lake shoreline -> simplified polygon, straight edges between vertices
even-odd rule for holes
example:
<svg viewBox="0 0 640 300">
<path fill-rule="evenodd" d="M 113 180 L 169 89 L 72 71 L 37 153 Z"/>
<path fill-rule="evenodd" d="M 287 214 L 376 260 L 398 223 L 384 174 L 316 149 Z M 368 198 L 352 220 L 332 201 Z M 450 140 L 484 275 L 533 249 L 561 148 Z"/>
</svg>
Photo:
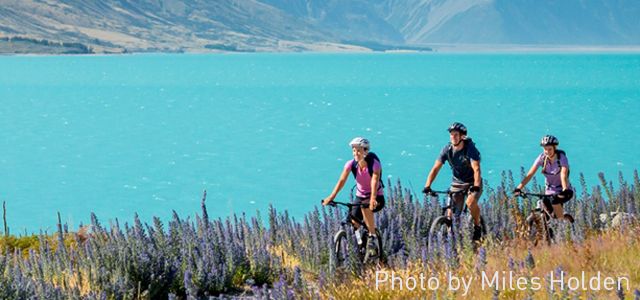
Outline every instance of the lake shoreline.
<svg viewBox="0 0 640 300">
<path fill-rule="evenodd" d="M 592 46 L 574 45 L 485 45 L 481 44 L 475 45 L 458 45 L 452 44 L 440 45 L 435 44 L 433 45 L 423 46 L 432 50 L 427 50 L 411 49 L 415 46 L 402 46 L 397 49 L 391 48 L 383 50 L 378 50 L 362 47 L 345 48 L 338 51 L 331 49 L 312 51 L 279 51 L 275 50 L 271 51 L 212 51 L 205 49 L 200 50 L 172 51 L 125 51 L 120 53 L 114 52 L 76 53 L 63 54 L 52 51 L 48 53 L 18 53 L 0 52 L 0 57 L 5 56 L 23 56 L 27 57 L 50 56 L 111 56 L 134 55 L 160 55 L 164 54 L 169 55 L 179 54 L 192 55 L 227 55 L 232 54 L 236 55 L 255 54 L 363 54 L 369 53 L 374 54 L 493 54 L 586 54 L 640 54 L 640 45 L 618 46 L 602 46 L 596 45 Z"/>
</svg>

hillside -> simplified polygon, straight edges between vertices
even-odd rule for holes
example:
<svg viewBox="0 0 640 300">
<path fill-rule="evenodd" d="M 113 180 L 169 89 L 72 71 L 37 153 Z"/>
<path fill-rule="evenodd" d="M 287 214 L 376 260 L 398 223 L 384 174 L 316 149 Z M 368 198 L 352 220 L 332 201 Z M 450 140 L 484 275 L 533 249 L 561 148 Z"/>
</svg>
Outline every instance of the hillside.
<svg viewBox="0 0 640 300">
<path fill-rule="evenodd" d="M 173 0 L 108 0 L 104 1 L 4 0 L 0 6 L 0 37 L 19 37 L 33 40 L 83 44 L 97 53 L 120 52 L 293 51 L 358 51 L 400 49 L 427 50 L 432 46 L 440 44 L 467 45 L 522 45 L 619 46 L 640 45 L 640 2 L 629 0 L 612 1 L 600 0 L 533 1 L 529 0 L 350 0 L 346 1 L 278 0 L 221 0 L 217 1 Z M 4 41 L 0 41 L 0 51 L 7 53 L 16 52 Z"/>
</svg>

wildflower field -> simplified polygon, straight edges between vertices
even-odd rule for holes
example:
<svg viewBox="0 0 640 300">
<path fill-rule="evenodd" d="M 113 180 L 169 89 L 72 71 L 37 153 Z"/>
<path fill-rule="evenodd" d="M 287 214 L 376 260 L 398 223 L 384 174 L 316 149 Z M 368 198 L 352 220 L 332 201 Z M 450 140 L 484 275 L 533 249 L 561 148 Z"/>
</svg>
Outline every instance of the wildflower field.
<svg viewBox="0 0 640 300">
<path fill-rule="evenodd" d="M 580 175 L 576 197 L 564 206 L 575 217 L 575 223 L 553 222 L 552 227 L 556 233 L 552 244 L 541 243 L 535 246 L 529 241 L 524 220 L 535 205 L 534 201 L 509 196 L 515 185 L 512 174 L 504 173 L 500 186 L 486 184 L 480 205 L 488 230 L 485 241 L 476 249 L 471 244 L 468 215 L 454 220 L 454 237 L 429 236 L 430 223 L 442 213 L 442 198 L 426 197 L 403 187 L 400 182 L 388 182 L 386 208 L 375 215 L 386 255 L 379 266 L 363 265 L 352 254 L 345 266 L 337 266 L 332 250 L 332 239 L 346 213 L 339 209 L 319 206 L 319 199 L 303 199 L 309 202 L 309 213 L 299 220 L 274 205 L 266 212 L 258 212 L 255 216 L 235 215 L 222 219 L 212 219 L 207 215 L 205 194 L 202 201 L 202 213 L 193 217 L 181 217 L 176 214 L 165 224 L 156 217 L 151 224 L 142 223 L 136 215 L 130 224 L 116 220 L 105 222 L 92 215 L 91 224 L 71 233 L 64 224 L 58 224 L 58 231 L 53 235 L 21 236 L 4 235 L 0 240 L 0 299 L 362 299 L 640 299 L 640 229 L 636 218 L 640 204 L 640 180 L 637 171 L 629 182 L 620 174 L 614 183 L 600 174 L 601 185 L 589 187 Z M 598 272 L 604 276 L 625 277 L 626 281 L 612 290 L 598 289 L 551 289 L 547 282 L 554 276 L 597 276 Z M 422 275 L 441 283 L 438 287 L 410 289 L 406 284 L 379 283 L 381 273 L 396 275 L 405 279 Z M 451 274 L 473 280 L 467 289 L 451 289 Z M 499 274 L 488 288 L 482 286 L 484 274 Z M 513 282 L 502 283 L 506 277 L 525 281 L 524 287 L 513 288 Z M 541 193 L 542 187 L 534 181 L 529 191 Z M 540 287 L 531 284 L 533 278 L 541 278 Z M 348 239 L 355 242 L 349 228 Z"/>
</svg>

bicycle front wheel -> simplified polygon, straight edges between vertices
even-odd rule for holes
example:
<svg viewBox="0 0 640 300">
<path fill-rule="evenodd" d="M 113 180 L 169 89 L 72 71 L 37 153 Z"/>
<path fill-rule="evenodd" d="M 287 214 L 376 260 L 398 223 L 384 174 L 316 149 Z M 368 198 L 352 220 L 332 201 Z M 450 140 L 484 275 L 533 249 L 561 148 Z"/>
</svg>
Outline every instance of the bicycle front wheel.
<svg viewBox="0 0 640 300">
<path fill-rule="evenodd" d="M 341 267 L 345 265 L 347 261 L 348 257 L 349 246 L 348 244 L 346 232 L 345 230 L 340 230 L 334 235 L 333 242 L 334 248 L 333 250 L 335 255 L 336 261 L 336 266 Z"/>
<path fill-rule="evenodd" d="M 538 213 L 532 213 L 527 217 L 526 222 L 528 229 L 528 238 L 530 242 L 531 242 L 533 246 L 537 246 L 539 242 L 545 240 L 549 242 L 550 241 L 549 236 L 548 230 L 543 220 Z"/>
<path fill-rule="evenodd" d="M 451 229 L 452 223 L 451 219 L 446 216 L 438 216 L 432 223 L 429 233 L 429 244 L 432 244 L 433 240 L 437 238 L 438 235 L 442 235 L 443 238 L 447 238 L 452 232 Z"/>
</svg>

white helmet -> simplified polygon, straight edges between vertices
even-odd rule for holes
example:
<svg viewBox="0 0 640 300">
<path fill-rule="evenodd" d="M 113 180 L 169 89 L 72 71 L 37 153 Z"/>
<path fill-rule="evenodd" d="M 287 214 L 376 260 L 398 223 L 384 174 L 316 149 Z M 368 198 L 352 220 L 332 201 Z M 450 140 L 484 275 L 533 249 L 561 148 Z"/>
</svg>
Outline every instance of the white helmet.
<svg viewBox="0 0 640 300">
<path fill-rule="evenodd" d="M 368 140 L 365 138 L 361 137 L 357 137 L 352 140 L 351 141 L 349 144 L 350 147 L 361 147 L 365 149 L 369 149 L 370 148 L 370 144 Z"/>
</svg>

